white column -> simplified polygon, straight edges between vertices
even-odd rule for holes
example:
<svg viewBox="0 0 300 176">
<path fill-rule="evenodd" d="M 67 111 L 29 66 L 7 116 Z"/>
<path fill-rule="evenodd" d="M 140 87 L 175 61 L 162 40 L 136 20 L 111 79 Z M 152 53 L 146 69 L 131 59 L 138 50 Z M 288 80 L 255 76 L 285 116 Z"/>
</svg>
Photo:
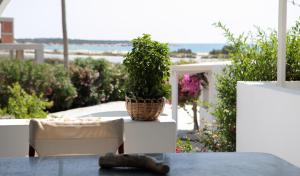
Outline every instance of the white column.
<svg viewBox="0 0 300 176">
<path fill-rule="evenodd" d="M 9 53 L 10 59 L 14 59 L 14 50 L 9 50 Z"/>
<path fill-rule="evenodd" d="M 214 83 L 210 80 L 212 80 L 212 72 L 208 71 L 207 73 L 206 71 L 206 76 L 209 84 L 208 85 L 206 88 L 201 90 L 201 95 L 199 99 L 201 101 L 205 103 L 207 103 L 211 104 L 211 100 L 209 99 L 213 98 L 211 96 L 211 87 Z M 206 122 L 211 118 L 207 117 L 210 116 L 208 112 L 209 111 L 208 107 L 204 105 L 200 105 L 199 113 L 200 121 L 200 127 L 198 128 L 202 129 L 204 128 L 205 122 Z"/>
<path fill-rule="evenodd" d="M 178 104 L 178 74 L 175 70 L 171 70 L 171 79 L 172 95 L 171 99 L 172 101 L 172 118 L 175 120 L 176 124 L 176 131 L 178 128 L 178 123 L 177 116 L 178 110 L 177 112 Z"/>
<path fill-rule="evenodd" d="M 279 7 L 278 26 L 278 46 L 277 69 L 277 83 L 281 86 L 283 86 L 285 82 L 286 78 L 286 40 L 287 16 L 287 0 L 279 0 Z"/>
<path fill-rule="evenodd" d="M 24 60 L 24 50 L 16 50 L 16 59 L 23 60 Z"/>
</svg>

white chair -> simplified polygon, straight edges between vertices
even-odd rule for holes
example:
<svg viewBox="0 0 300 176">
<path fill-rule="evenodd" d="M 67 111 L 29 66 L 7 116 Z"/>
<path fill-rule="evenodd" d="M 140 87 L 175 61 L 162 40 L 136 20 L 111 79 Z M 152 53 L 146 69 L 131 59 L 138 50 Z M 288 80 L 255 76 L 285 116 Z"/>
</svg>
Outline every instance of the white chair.
<svg viewBox="0 0 300 176">
<path fill-rule="evenodd" d="M 36 152 L 40 156 L 54 156 L 77 155 L 102 155 L 108 153 L 116 153 L 117 151 L 120 153 L 124 153 L 124 140 L 123 136 L 124 132 L 124 123 L 123 119 L 112 120 L 108 121 L 85 119 L 69 120 L 55 119 L 48 120 L 50 119 L 41 120 L 31 119 L 29 126 L 29 156 L 34 157 Z"/>
</svg>

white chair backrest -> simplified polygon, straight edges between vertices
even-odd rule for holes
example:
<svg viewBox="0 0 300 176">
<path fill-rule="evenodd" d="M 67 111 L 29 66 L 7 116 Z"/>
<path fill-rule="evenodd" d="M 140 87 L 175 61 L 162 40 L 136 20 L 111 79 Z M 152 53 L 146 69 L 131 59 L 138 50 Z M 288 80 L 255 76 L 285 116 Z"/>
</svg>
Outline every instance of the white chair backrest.
<svg viewBox="0 0 300 176">
<path fill-rule="evenodd" d="M 53 156 L 76 155 L 102 155 L 108 153 L 115 153 L 118 149 L 124 142 L 123 133 L 124 135 L 124 123 L 123 119 L 112 120 L 108 121 L 86 119 L 70 120 L 64 120 L 50 119 L 41 120 L 31 119 L 29 127 L 29 140 L 30 146 L 34 148 L 38 155 L 39 156 Z"/>
</svg>

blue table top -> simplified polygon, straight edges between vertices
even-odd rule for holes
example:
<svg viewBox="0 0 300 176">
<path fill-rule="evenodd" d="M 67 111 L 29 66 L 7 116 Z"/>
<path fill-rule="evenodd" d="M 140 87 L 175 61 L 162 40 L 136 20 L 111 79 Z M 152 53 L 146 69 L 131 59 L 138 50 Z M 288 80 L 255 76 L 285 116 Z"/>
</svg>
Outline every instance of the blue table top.
<svg viewBox="0 0 300 176">
<path fill-rule="evenodd" d="M 293 165 L 273 155 L 260 153 L 183 153 L 177 154 L 164 154 L 164 160 L 170 167 L 170 171 L 167 175 L 174 176 L 300 176 L 300 169 Z M 99 168 L 98 163 L 98 156 L 78 156 L 74 157 L 46 157 L 42 158 L 14 157 L 0 157 L 0 176 L 30 176 L 34 175 L 39 176 L 87 176 L 96 176 L 100 175 L 107 176 L 116 176 L 155 175 L 155 174 L 136 169 L 116 169 L 104 170 Z"/>
</svg>

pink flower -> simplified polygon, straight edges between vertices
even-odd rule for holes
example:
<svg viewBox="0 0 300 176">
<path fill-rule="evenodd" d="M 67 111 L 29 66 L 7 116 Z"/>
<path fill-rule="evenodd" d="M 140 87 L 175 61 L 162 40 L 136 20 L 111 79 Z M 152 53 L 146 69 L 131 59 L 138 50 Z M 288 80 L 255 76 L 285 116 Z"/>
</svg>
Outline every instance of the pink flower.
<svg viewBox="0 0 300 176">
<path fill-rule="evenodd" d="M 176 153 L 182 153 L 182 149 L 180 147 L 176 147 Z"/>
<path fill-rule="evenodd" d="M 202 83 L 198 76 L 197 75 L 193 75 L 191 76 L 188 74 L 184 74 L 182 79 L 179 84 L 180 89 L 179 94 L 179 96 L 183 96 L 185 95 L 189 97 L 196 98 L 200 95 L 200 92 L 202 88 L 201 83 Z"/>
<path fill-rule="evenodd" d="M 49 88 L 46 89 L 46 93 L 44 93 L 48 96 L 52 94 L 53 93 L 53 89 L 49 87 Z"/>
</svg>

